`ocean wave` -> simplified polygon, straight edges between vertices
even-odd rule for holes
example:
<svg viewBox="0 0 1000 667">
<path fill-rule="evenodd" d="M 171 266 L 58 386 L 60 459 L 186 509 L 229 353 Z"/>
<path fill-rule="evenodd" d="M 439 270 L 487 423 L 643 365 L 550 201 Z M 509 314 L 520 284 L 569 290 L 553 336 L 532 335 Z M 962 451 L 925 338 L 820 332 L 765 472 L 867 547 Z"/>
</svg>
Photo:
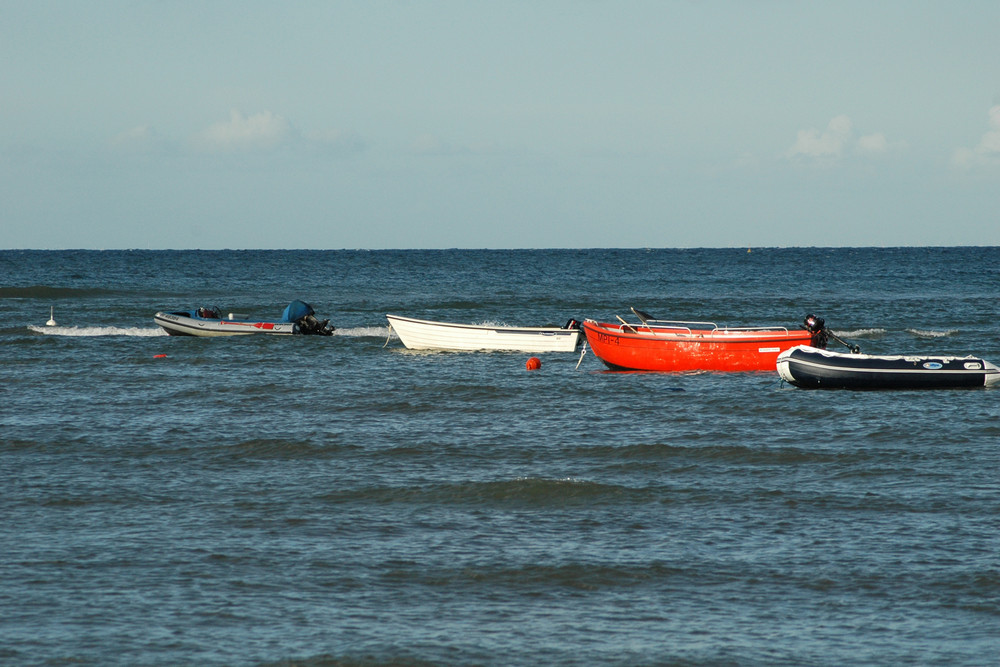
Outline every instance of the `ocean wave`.
<svg viewBox="0 0 1000 667">
<path fill-rule="evenodd" d="M 376 337 L 385 338 L 389 336 L 391 331 L 393 338 L 397 337 L 388 326 L 370 326 L 368 327 L 360 327 L 338 328 L 334 331 L 334 336 L 359 337 Z"/>
<path fill-rule="evenodd" d="M 27 328 L 33 332 L 45 335 L 80 337 L 117 336 L 150 337 L 167 336 L 166 332 L 162 328 L 116 327 L 81 327 L 29 325 Z"/>
<path fill-rule="evenodd" d="M 71 298 L 84 298 L 116 294 L 114 290 L 102 288 L 75 288 L 53 287 L 41 285 L 24 287 L 0 287 L 0 299 L 10 298 L 44 300 Z"/>
<path fill-rule="evenodd" d="M 590 591 L 610 587 L 626 587 L 646 585 L 669 578 L 675 581 L 696 581 L 703 585 L 712 574 L 706 567 L 688 567 L 671 565 L 658 561 L 638 564 L 630 563 L 599 563 L 577 561 L 557 564 L 533 564 L 512 567 L 481 564 L 453 569 L 449 568 L 433 570 L 412 568 L 406 563 L 399 563 L 383 575 L 390 580 L 415 581 L 431 585 L 462 583 L 488 584 L 494 586 L 524 588 L 533 588 L 541 585 L 549 589 L 565 588 Z M 714 578 L 720 578 L 720 574 L 714 574 Z M 724 581 L 732 576 L 723 576 Z"/>
<path fill-rule="evenodd" d="M 910 334 L 919 338 L 937 338 L 950 336 L 958 333 L 960 330 L 953 329 L 942 331 L 932 330 L 906 329 L 905 331 Z"/>
<path fill-rule="evenodd" d="M 80 327 L 28 325 L 28 329 L 38 334 L 57 336 L 89 337 L 108 336 L 158 337 L 168 335 L 162 328 L 121 327 L 113 327 L 109 326 L 101 327 Z M 334 335 L 348 337 L 377 337 L 384 338 L 390 336 L 390 327 L 354 327 L 335 330 Z M 391 337 L 396 338 L 394 332 Z"/>
<path fill-rule="evenodd" d="M 883 336 L 887 333 L 887 330 L 883 328 L 867 328 L 848 331 L 834 331 L 835 334 L 843 338 L 879 338 Z"/>
<path fill-rule="evenodd" d="M 831 463 L 841 464 L 864 463 L 871 460 L 872 455 L 864 450 L 853 452 L 833 452 L 805 447 L 766 447 L 739 445 L 726 445 L 704 446 L 696 444 L 684 445 L 654 442 L 623 445 L 588 445 L 575 448 L 574 452 L 585 459 L 593 457 L 607 458 L 617 461 L 631 461 L 647 466 L 658 461 L 683 464 L 701 461 L 713 461 L 743 466 L 749 464 L 782 465 L 820 464 Z M 704 437 L 708 439 L 717 439 L 719 434 L 707 433 Z M 697 437 L 690 442 L 698 443 Z"/>
<path fill-rule="evenodd" d="M 335 502 L 375 501 L 381 504 L 390 502 L 453 505 L 517 506 L 536 507 L 558 507 L 584 505 L 590 506 L 601 502 L 614 503 L 621 502 L 623 498 L 629 502 L 641 502 L 650 499 L 647 491 L 627 488 L 616 485 L 575 479 L 522 478 L 503 481 L 457 483 L 447 483 L 416 487 L 372 487 L 360 490 L 336 491 L 326 496 L 327 500 Z"/>
</svg>

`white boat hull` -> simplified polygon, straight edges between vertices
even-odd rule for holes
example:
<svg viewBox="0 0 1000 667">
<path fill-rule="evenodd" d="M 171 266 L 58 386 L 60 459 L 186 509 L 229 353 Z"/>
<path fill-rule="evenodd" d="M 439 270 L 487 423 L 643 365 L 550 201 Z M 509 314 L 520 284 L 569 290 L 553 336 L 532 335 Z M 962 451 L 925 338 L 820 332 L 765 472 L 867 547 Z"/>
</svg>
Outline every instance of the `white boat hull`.
<svg viewBox="0 0 1000 667">
<path fill-rule="evenodd" d="M 581 333 L 579 329 L 548 327 L 513 327 L 449 323 L 423 320 L 387 314 L 388 322 L 406 348 L 417 350 L 553 352 L 573 352 L 579 344 Z"/>
</svg>

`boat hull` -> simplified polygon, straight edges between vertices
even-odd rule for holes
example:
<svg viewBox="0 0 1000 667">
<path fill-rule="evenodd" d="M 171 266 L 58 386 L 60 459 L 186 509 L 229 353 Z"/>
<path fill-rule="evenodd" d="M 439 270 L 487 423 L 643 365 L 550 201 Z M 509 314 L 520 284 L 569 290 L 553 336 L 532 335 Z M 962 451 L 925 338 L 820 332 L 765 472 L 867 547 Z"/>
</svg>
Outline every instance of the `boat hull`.
<svg viewBox="0 0 1000 667">
<path fill-rule="evenodd" d="M 214 337 L 250 335 L 290 335 L 294 333 L 295 323 L 287 322 L 215 319 L 197 317 L 194 313 L 186 312 L 157 312 L 154 316 L 154 321 L 170 335 L 175 336 Z"/>
<path fill-rule="evenodd" d="M 773 371 L 779 354 L 790 347 L 811 343 L 813 334 L 805 330 L 769 329 L 724 329 L 688 330 L 664 329 L 639 325 L 618 325 L 587 320 L 582 324 L 586 339 L 594 354 L 613 370 L 630 370 L 675 372 L 686 371 L 717 371 L 728 372 Z"/>
<path fill-rule="evenodd" d="M 390 325 L 406 348 L 416 350 L 489 351 L 552 352 L 572 352 L 579 345 L 581 334 L 580 329 L 548 327 L 508 327 L 451 323 L 422 320 L 390 314 L 386 316 Z"/>
<path fill-rule="evenodd" d="M 994 386 L 1000 384 L 1000 369 L 992 363 L 975 357 L 925 356 L 889 356 L 840 353 L 802 346 L 783 352 L 777 360 L 777 370 L 782 379 L 797 387 L 813 389 L 937 389 Z"/>
</svg>

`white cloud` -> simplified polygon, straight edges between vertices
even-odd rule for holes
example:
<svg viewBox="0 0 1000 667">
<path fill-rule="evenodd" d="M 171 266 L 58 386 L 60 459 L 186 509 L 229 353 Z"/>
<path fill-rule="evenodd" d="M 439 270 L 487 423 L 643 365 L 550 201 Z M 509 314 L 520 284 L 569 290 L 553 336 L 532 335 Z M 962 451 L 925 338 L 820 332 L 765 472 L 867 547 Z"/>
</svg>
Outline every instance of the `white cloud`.
<svg viewBox="0 0 1000 667">
<path fill-rule="evenodd" d="M 291 124 L 284 117 L 266 111 L 245 117 L 238 110 L 232 110 L 228 121 L 215 123 L 202 132 L 197 139 L 199 146 L 206 150 L 224 152 L 270 149 L 282 144 L 292 135 Z"/>
<path fill-rule="evenodd" d="M 795 143 L 785 154 L 790 158 L 801 156 L 812 158 L 822 158 L 839 157 L 842 153 L 853 132 L 853 125 L 849 117 L 841 114 L 830 121 L 825 131 L 821 132 L 815 129 L 801 130 L 797 133 L 797 139 Z"/>
<path fill-rule="evenodd" d="M 798 131 L 796 142 L 786 151 L 785 156 L 790 159 L 836 160 L 849 151 L 865 155 L 875 155 L 888 152 L 893 147 L 883 133 L 872 133 L 855 138 L 853 121 L 846 115 L 840 115 L 830 120 L 825 130 L 809 129 Z M 896 143 L 895 148 L 905 145 Z"/>
<path fill-rule="evenodd" d="M 964 147 L 958 149 L 953 153 L 952 164 L 958 167 L 965 168 L 1000 164 L 1000 105 L 995 105 L 989 111 L 989 125 L 991 129 L 984 134 L 977 145 L 971 149 Z"/>
</svg>

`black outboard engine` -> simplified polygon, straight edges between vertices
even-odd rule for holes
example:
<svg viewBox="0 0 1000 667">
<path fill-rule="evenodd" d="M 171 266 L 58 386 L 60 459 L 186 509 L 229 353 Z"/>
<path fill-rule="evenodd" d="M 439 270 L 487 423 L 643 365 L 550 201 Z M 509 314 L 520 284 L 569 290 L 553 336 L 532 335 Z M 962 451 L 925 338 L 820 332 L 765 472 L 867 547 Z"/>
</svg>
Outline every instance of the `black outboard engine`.
<svg viewBox="0 0 1000 667">
<path fill-rule="evenodd" d="M 314 315 L 310 314 L 298 320 L 295 324 L 295 329 L 296 333 L 304 335 L 314 335 L 331 336 L 336 328 L 329 324 L 329 319 L 319 321 Z"/>
<path fill-rule="evenodd" d="M 315 312 L 309 304 L 298 300 L 290 303 L 283 313 L 283 322 L 294 322 L 293 333 L 307 335 L 320 335 L 329 336 L 333 334 L 334 327 L 329 325 L 329 320 L 319 321 L 315 316 Z"/>
<path fill-rule="evenodd" d="M 826 349 L 827 343 L 829 338 L 828 333 L 825 328 L 825 320 L 812 314 L 808 314 L 806 317 L 802 326 L 812 334 L 811 342 L 811 346 L 820 349 Z"/>
<path fill-rule="evenodd" d="M 569 330 L 579 330 L 581 327 L 580 323 L 575 319 L 571 319 L 561 328 Z"/>
<path fill-rule="evenodd" d="M 825 328 L 825 323 L 823 319 L 809 313 L 806 317 L 802 327 L 809 331 L 812 335 L 811 346 L 821 349 L 826 349 L 827 343 L 830 337 L 842 344 L 849 349 L 852 354 L 859 354 L 861 350 L 859 346 L 850 344 L 842 339 L 832 332 Z"/>
</svg>

